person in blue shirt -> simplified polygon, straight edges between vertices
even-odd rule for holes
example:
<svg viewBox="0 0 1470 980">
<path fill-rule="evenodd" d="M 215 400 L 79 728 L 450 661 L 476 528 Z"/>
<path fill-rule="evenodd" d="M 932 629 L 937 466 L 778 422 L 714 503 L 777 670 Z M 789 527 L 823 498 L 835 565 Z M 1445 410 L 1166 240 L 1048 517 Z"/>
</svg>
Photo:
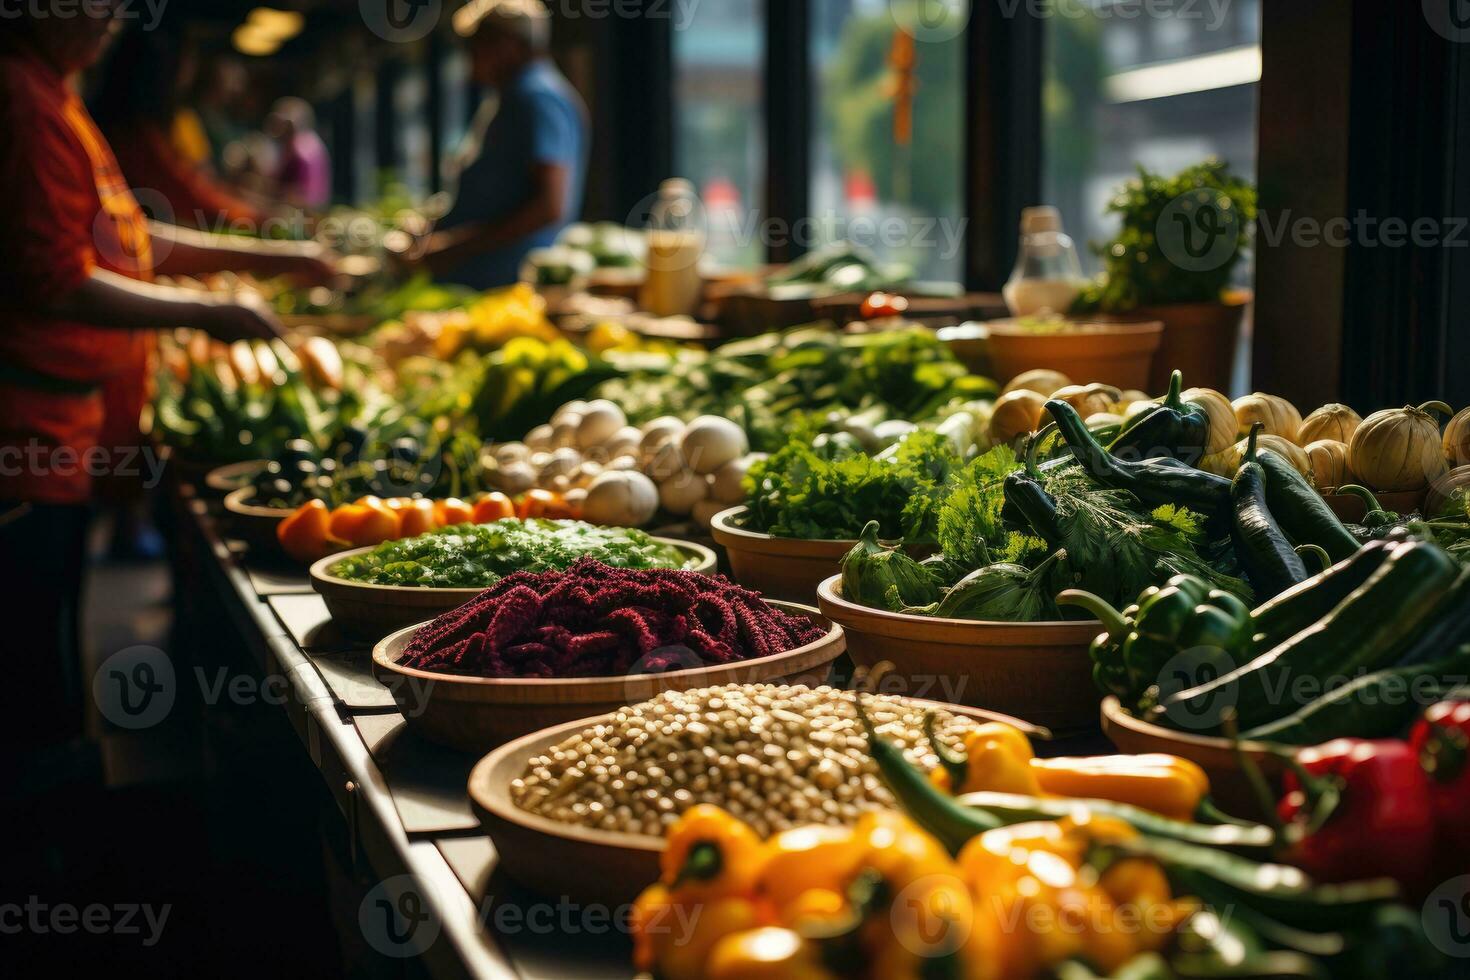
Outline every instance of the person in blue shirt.
<svg viewBox="0 0 1470 980">
<path fill-rule="evenodd" d="M 515 283 L 523 259 L 531 249 L 551 245 L 561 230 L 580 215 L 587 160 L 587 111 L 580 98 L 547 55 L 550 33 L 549 15 L 541 0 L 472 0 L 454 15 L 454 30 L 469 43 L 474 81 L 495 91 L 481 107 L 451 168 L 451 179 L 457 179 L 454 204 L 427 242 L 422 260 L 436 278 L 481 290 Z"/>
</svg>

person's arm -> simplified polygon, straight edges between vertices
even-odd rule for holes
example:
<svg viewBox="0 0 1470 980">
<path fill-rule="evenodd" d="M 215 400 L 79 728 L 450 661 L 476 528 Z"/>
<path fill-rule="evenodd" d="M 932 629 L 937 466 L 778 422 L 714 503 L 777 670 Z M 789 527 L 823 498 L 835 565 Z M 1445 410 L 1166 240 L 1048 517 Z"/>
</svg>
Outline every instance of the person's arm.
<svg viewBox="0 0 1470 980">
<path fill-rule="evenodd" d="M 478 255 L 506 246 L 560 220 L 567 207 L 567 190 L 570 176 L 569 167 L 560 163 L 539 163 L 534 165 L 531 177 L 532 195 L 518 208 L 502 220 L 491 222 L 478 222 L 435 233 L 428 240 L 421 260 L 433 274 L 442 275 Z"/>
<path fill-rule="evenodd" d="M 193 277 L 223 271 L 245 272 L 263 277 L 288 276 L 313 285 L 330 283 L 338 275 L 331 252 L 314 242 L 276 242 L 250 238 L 213 235 L 154 221 L 149 226 L 154 242 L 155 271 L 161 275 Z"/>
<path fill-rule="evenodd" d="M 136 281 L 95 267 L 78 286 L 53 300 L 38 311 L 45 316 L 107 328 L 136 329 L 187 327 L 200 329 L 222 341 L 274 337 L 281 331 L 280 323 L 268 306 L 257 296 L 247 293 L 231 296 L 198 292 Z"/>
</svg>

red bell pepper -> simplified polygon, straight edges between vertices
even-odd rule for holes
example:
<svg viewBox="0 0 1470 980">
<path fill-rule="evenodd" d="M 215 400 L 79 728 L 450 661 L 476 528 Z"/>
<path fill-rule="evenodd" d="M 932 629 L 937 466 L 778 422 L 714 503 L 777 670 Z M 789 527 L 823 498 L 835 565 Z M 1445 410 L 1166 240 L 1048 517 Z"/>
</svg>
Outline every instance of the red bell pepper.
<svg viewBox="0 0 1470 980">
<path fill-rule="evenodd" d="M 1457 862 L 1455 873 L 1470 872 L 1470 701 L 1445 701 L 1431 706 L 1411 732 L 1409 745 L 1428 777 L 1430 798 L 1436 824 L 1439 860 Z"/>
<path fill-rule="evenodd" d="M 1434 821 L 1428 780 L 1408 743 L 1396 740 L 1364 740 L 1343 738 L 1300 751 L 1285 778 L 1286 792 L 1277 809 L 1287 837 L 1286 859 L 1321 881 L 1343 881 L 1387 876 L 1397 880 L 1409 894 L 1419 894 L 1429 879 L 1434 851 Z"/>
</svg>

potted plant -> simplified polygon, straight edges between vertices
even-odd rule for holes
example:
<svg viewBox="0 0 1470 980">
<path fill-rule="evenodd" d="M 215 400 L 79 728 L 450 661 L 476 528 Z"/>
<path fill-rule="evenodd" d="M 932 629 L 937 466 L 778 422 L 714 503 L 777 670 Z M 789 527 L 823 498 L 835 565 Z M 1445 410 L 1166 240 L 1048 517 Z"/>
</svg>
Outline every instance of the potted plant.
<svg viewBox="0 0 1470 980">
<path fill-rule="evenodd" d="M 1122 220 L 1115 240 L 1093 248 L 1105 264 L 1101 275 L 1080 294 L 1072 313 L 1122 321 L 1162 321 L 1165 327 L 1150 377 L 1150 390 L 1163 390 L 1172 371 L 1179 368 L 1193 384 L 1228 391 L 1244 313 L 1252 294 L 1247 290 L 1230 290 L 1231 279 L 1248 245 L 1256 215 L 1256 192 L 1251 183 L 1230 173 L 1225 163 L 1211 159 L 1167 177 L 1140 167 L 1138 176 L 1121 186 L 1105 210 Z"/>
</svg>

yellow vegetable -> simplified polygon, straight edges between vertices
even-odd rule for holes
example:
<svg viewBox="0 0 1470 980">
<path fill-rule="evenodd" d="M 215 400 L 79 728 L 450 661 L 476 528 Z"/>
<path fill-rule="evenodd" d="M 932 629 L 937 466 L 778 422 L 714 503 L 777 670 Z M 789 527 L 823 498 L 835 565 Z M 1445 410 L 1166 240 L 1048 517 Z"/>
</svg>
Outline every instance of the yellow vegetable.
<svg viewBox="0 0 1470 980">
<path fill-rule="evenodd" d="M 1313 411 L 1303 422 L 1298 435 L 1298 442 L 1303 445 L 1322 440 L 1331 440 L 1346 444 L 1351 440 L 1352 436 L 1363 420 L 1351 407 L 1338 403 L 1329 403 Z"/>
<path fill-rule="evenodd" d="M 1305 449 L 1311 469 L 1311 477 L 1315 486 L 1321 490 L 1328 490 L 1356 482 L 1358 478 L 1352 472 L 1348 464 L 1348 447 L 1345 443 L 1329 439 L 1320 439 L 1307 445 Z"/>
<path fill-rule="evenodd" d="M 1447 471 L 1440 429 L 1431 410 L 1450 414 L 1450 408 L 1441 402 L 1430 402 L 1418 407 L 1409 406 L 1399 409 L 1388 409 L 1373 413 L 1358 427 L 1349 444 L 1348 464 L 1352 471 L 1372 489 L 1386 492 L 1420 490 Z"/>
<path fill-rule="evenodd" d="M 1183 402 L 1199 407 L 1209 420 L 1209 431 L 1204 452 L 1207 456 L 1224 452 L 1232 447 L 1237 440 L 1239 426 L 1233 405 L 1227 397 L 1214 389 L 1204 388 L 1190 388 L 1181 394 Z"/>
<path fill-rule="evenodd" d="M 1098 383 L 1087 385 L 1068 385 L 1054 391 L 1050 397 L 1069 403 L 1083 419 L 1093 414 L 1109 412 L 1122 393 L 1115 387 Z"/>
<path fill-rule="evenodd" d="M 1047 399 L 1043 395 L 1028 389 L 1017 389 L 1001 395 L 994 403 L 989 426 L 989 436 L 995 444 L 1007 444 L 1038 429 Z"/>
<path fill-rule="evenodd" d="M 1453 417 L 1447 425 L 1443 437 L 1442 444 L 1446 461 L 1452 468 L 1470 464 L 1470 408 L 1466 408 Z"/>
<path fill-rule="evenodd" d="M 1065 375 L 1057 371 L 1046 369 L 1033 369 L 1016 376 L 1003 389 L 1003 394 L 1021 390 L 1029 390 L 1046 397 L 1050 396 L 1055 392 L 1072 384 L 1071 380 Z"/>
<path fill-rule="evenodd" d="M 1260 435 L 1257 440 L 1258 448 L 1264 450 L 1268 449 L 1283 457 L 1303 476 L 1311 477 L 1311 464 L 1304 449 L 1282 437 L 1270 435 Z M 1201 467 L 1219 475 L 1232 477 L 1239 468 L 1241 459 L 1248 445 L 1248 440 L 1243 439 L 1223 453 L 1201 460 Z"/>
<path fill-rule="evenodd" d="M 1280 437 L 1295 444 L 1303 421 L 1298 410 L 1287 400 L 1278 396 L 1257 392 L 1237 399 L 1232 404 L 1237 422 L 1237 433 L 1248 433 L 1255 423 L 1260 422 L 1264 425 L 1263 434 Z"/>
</svg>

